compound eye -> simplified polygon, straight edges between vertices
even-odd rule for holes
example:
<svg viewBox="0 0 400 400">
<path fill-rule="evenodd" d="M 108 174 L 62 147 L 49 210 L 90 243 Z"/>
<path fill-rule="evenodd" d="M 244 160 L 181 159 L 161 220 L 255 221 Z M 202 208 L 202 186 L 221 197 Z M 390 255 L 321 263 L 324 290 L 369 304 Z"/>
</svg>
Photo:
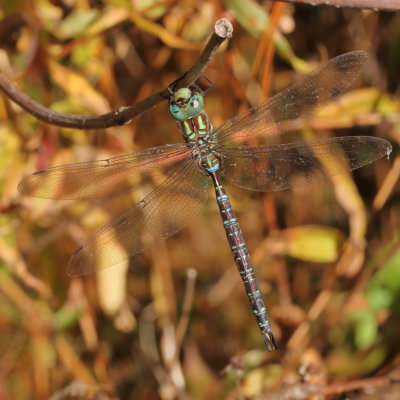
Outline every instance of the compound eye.
<svg viewBox="0 0 400 400">
<path fill-rule="evenodd" d="M 176 119 L 182 121 L 192 118 L 196 116 L 203 110 L 204 102 L 203 97 L 200 93 L 196 92 L 193 93 L 189 88 L 183 88 L 174 93 L 170 100 L 169 109 L 171 115 Z"/>
<path fill-rule="evenodd" d="M 200 105 L 199 101 L 196 99 L 192 100 L 191 99 L 190 105 L 194 108 L 198 108 Z"/>
<path fill-rule="evenodd" d="M 199 93 L 194 93 L 191 97 L 189 103 L 189 113 L 192 117 L 197 115 L 202 111 L 204 104 L 203 96 Z"/>
</svg>

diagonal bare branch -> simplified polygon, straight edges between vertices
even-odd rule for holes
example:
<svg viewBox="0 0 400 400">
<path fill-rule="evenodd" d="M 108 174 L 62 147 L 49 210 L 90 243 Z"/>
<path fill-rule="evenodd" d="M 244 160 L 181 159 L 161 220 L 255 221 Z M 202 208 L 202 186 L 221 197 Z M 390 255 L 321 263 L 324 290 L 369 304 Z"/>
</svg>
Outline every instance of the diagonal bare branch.
<svg viewBox="0 0 400 400">
<path fill-rule="evenodd" d="M 11 99 L 25 110 L 33 115 L 38 119 L 53 125 L 81 129 L 98 129 L 127 124 L 133 118 L 150 108 L 169 98 L 170 94 L 167 87 L 164 89 L 128 107 L 123 107 L 112 112 L 95 116 L 82 116 L 70 114 L 66 114 L 53 111 L 36 102 L 20 90 L 0 71 L 0 89 Z M 227 19 L 223 18 L 214 23 L 214 31 L 198 60 L 183 76 L 174 82 L 174 86 L 176 89 L 187 86 L 194 82 L 204 70 L 211 60 L 220 45 L 227 39 L 231 38 L 233 30 L 232 25 Z"/>
<path fill-rule="evenodd" d="M 344 7 L 355 8 L 370 9 L 384 11 L 400 11 L 400 0 L 278 0 L 281 1 L 291 3 L 296 3 L 307 4 L 315 6 L 327 5 L 337 7 Z"/>
</svg>

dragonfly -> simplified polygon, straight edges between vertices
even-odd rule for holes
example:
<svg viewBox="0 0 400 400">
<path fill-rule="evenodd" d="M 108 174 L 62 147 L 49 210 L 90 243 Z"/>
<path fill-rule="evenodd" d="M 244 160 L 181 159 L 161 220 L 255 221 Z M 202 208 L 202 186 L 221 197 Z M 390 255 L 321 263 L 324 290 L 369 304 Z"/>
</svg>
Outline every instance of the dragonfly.
<svg viewBox="0 0 400 400">
<path fill-rule="evenodd" d="M 22 194 L 51 199 L 87 199 L 111 197 L 130 190 L 137 190 L 154 185 L 154 189 L 137 204 L 96 232 L 73 254 L 67 266 L 67 273 L 74 277 L 88 274 L 118 263 L 169 237 L 182 229 L 198 213 L 213 187 L 229 245 L 252 309 L 267 349 L 271 351 L 277 349 L 268 314 L 238 220 L 222 182 L 222 178 L 242 188 L 259 192 L 277 191 L 304 185 L 358 168 L 390 154 L 392 145 L 384 139 L 370 136 L 347 136 L 285 142 L 286 132 L 301 131 L 318 111 L 343 93 L 362 71 L 369 58 L 368 52 L 353 51 L 334 58 L 268 100 L 234 117 L 215 129 L 204 108 L 204 96 L 200 89 L 192 86 L 172 91 L 169 101 L 169 113 L 175 120 L 184 139 L 182 143 L 170 144 L 98 161 L 71 164 L 46 168 L 25 177 L 17 187 Z"/>
</svg>

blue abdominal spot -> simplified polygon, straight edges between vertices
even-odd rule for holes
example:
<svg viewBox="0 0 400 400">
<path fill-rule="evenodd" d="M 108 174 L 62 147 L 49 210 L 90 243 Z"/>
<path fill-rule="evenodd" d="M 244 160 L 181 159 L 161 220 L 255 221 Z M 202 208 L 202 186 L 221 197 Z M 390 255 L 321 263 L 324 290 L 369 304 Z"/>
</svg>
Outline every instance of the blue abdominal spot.
<svg viewBox="0 0 400 400">
<path fill-rule="evenodd" d="M 219 164 L 216 164 L 216 165 L 210 168 L 206 168 L 207 172 L 214 172 L 218 170 L 219 168 Z"/>
</svg>

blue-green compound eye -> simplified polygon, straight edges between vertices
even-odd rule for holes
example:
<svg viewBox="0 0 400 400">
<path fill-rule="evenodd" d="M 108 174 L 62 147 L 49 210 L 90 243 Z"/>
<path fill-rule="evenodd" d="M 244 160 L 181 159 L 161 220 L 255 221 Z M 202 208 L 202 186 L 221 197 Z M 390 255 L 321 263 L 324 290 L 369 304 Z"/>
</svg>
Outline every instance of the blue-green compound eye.
<svg viewBox="0 0 400 400">
<path fill-rule="evenodd" d="M 192 93 L 190 89 L 186 88 L 182 88 L 173 94 L 170 100 L 169 110 L 171 115 L 176 119 L 182 121 L 192 118 L 198 115 L 202 110 L 204 105 L 204 101 L 203 97 L 200 93 L 196 92 Z"/>
</svg>

